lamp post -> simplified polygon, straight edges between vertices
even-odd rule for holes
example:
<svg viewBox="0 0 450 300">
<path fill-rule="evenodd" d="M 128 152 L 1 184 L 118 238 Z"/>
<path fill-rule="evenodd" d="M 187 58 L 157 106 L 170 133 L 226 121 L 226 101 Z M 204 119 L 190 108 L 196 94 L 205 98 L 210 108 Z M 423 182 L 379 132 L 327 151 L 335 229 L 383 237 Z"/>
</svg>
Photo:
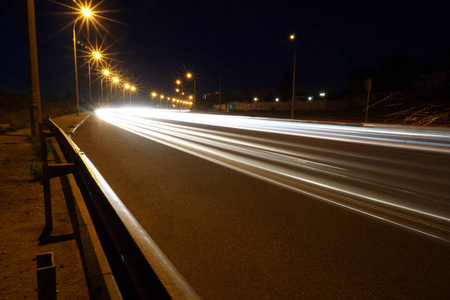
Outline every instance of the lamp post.
<svg viewBox="0 0 450 300">
<path fill-rule="evenodd" d="M 111 103 L 113 103 L 113 97 L 112 99 L 113 91 L 113 85 L 115 88 L 115 99 L 117 96 L 117 86 L 119 82 L 120 81 L 118 77 L 117 76 L 113 78 L 113 82 L 111 84 Z"/>
<path fill-rule="evenodd" d="M 91 80 L 91 65 L 90 63 L 91 59 L 89 59 L 88 62 L 88 68 L 89 86 L 89 102 L 91 106 L 93 105 L 92 98 Z M 99 52 L 95 51 L 93 52 L 92 53 L 93 59 L 97 61 L 97 60 L 101 58 L 101 54 Z"/>
<path fill-rule="evenodd" d="M 88 8 L 81 8 L 81 11 L 82 15 L 77 18 L 74 23 L 73 28 L 73 36 L 74 56 L 75 73 L 76 93 L 76 115 L 79 116 L 80 109 L 79 104 L 79 100 L 78 79 L 77 65 L 76 44 L 76 24 L 79 19 L 83 18 L 83 17 L 87 19 L 91 17 L 92 13 L 92 11 Z"/>
<path fill-rule="evenodd" d="M 189 79 L 193 79 L 194 86 L 193 95 L 194 101 L 193 101 L 195 105 L 196 88 L 196 81 L 192 73 L 187 73 L 186 76 Z"/>
<path fill-rule="evenodd" d="M 295 81 L 296 63 L 296 55 L 295 38 L 295 34 L 291 34 L 290 36 L 290 40 L 293 41 L 294 45 L 294 59 L 293 76 L 293 80 L 292 97 L 291 114 L 291 119 L 294 119 L 294 107 L 295 89 Z"/>
<path fill-rule="evenodd" d="M 182 87 L 181 88 L 181 95 L 184 95 L 183 85 L 181 80 L 176 80 L 177 87 L 178 86 Z M 179 94 L 180 90 L 178 87 L 176 90 L 177 94 L 178 92 Z"/>
<path fill-rule="evenodd" d="M 123 101 L 124 105 L 126 102 L 125 98 L 125 94 L 126 90 L 130 88 L 130 85 L 129 84 L 125 84 L 124 86 L 123 93 Z"/>
<path fill-rule="evenodd" d="M 158 96 L 156 92 L 152 92 L 151 97 L 152 95 L 152 105 L 156 104 L 154 102 L 154 98 Z"/>
<path fill-rule="evenodd" d="M 164 95 L 160 95 L 160 102 L 159 107 L 161 107 L 161 102 L 163 98 L 164 100 Z"/>
<path fill-rule="evenodd" d="M 131 93 L 135 91 L 136 90 L 135 86 L 131 86 L 130 91 L 130 105 L 131 103 Z"/>
<path fill-rule="evenodd" d="M 101 80 L 101 104 L 103 107 L 104 103 L 103 88 L 103 78 L 109 75 L 109 70 L 105 69 L 102 71 Z"/>
</svg>

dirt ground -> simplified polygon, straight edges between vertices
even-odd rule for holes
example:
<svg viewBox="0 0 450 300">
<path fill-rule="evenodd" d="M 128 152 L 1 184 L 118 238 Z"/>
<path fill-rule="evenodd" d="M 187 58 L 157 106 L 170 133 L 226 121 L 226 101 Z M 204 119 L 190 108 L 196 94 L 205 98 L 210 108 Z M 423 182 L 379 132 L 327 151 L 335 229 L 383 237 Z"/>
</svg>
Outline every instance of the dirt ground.
<svg viewBox="0 0 450 300">
<path fill-rule="evenodd" d="M 42 185 L 31 175 L 30 168 L 35 157 L 30 139 L 30 129 L 24 129 L 4 135 L 0 135 L 0 299 L 37 299 L 38 295 L 37 286 L 36 255 L 53 251 L 56 269 L 57 299 L 89 299 L 89 294 L 82 262 L 62 191 L 59 178 L 51 179 L 53 219 L 53 230 L 49 239 L 42 241 L 38 240 L 45 226 L 43 191 Z"/>
</svg>

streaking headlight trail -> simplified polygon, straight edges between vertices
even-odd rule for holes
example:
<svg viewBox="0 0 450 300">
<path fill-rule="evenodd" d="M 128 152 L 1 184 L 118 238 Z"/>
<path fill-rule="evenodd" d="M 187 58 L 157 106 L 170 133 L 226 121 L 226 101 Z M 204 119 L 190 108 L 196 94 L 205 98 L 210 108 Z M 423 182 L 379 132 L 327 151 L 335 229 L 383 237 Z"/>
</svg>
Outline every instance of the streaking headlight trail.
<svg viewBox="0 0 450 300">
<path fill-rule="evenodd" d="M 360 126 L 348 126 L 329 124 L 321 124 L 246 117 L 185 113 L 161 110 L 124 108 L 96 110 L 97 115 L 103 120 L 140 136 L 180 150 L 305 195 L 356 211 L 360 213 L 440 239 L 450 242 L 450 202 L 448 194 L 450 190 L 449 177 L 450 165 L 427 164 L 427 160 L 432 161 L 441 160 L 448 163 L 450 159 L 450 132 L 438 129 L 422 129 L 380 125 Z M 419 159 L 415 161 L 401 159 L 402 151 L 414 152 Z M 366 147 L 375 147 L 369 153 L 359 150 Z M 319 142 L 337 146 L 332 149 L 323 146 Z M 341 147 L 342 143 L 351 144 L 351 150 Z M 375 155 L 378 148 L 386 155 Z"/>
</svg>

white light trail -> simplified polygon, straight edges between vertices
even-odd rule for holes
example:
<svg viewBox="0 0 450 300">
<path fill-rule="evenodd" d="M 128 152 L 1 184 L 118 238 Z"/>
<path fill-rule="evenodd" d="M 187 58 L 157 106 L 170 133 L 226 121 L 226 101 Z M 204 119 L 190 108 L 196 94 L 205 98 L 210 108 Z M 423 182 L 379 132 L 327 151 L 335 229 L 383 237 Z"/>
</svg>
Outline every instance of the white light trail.
<svg viewBox="0 0 450 300">
<path fill-rule="evenodd" d="M 372 128 L 319 124 L 230 116 L 207 115 L 158 110 L 129 108 L 118 110 L 114 109 L 98 110 L 97 115 L 107 122 L 141 136 L 253 176 L 307 195 L 361 212 L 405 227 L 450 241 L 450 212 L 447 193 L 423 191 L 416 187 L 409 189 L 399 188 L 394 184 L 386 183 L 382 177 L 378 183 L 364 173 L 364 166 L 355 166 L 351 161 L 345 162 L 314 153 L 304 145 L 252 136 L 251 132 L 260 132 L 301 137 L 316 138 L 337 141 L 377 145 L 442 153 L 446 155 L 450 154 L 449 144 L 450 134 L 446 132 L 419 130 L 407 131 L 389 128 Z M 243 130 L 247 130 L 249 134 L 224 132 L 223 127 Z M 393 170 L 389 175 L 399 176 L 406 171 Z M 437 184 L 446 186 L 446 178 L 436 179 Z M 386 171 L 381 167 L 375 167 L 376 172 Z M 433 206 L 421 200 L 433 201 Z M 410 174 L 411 179 L 415 179 L 416 174 Z"/>
</svg>

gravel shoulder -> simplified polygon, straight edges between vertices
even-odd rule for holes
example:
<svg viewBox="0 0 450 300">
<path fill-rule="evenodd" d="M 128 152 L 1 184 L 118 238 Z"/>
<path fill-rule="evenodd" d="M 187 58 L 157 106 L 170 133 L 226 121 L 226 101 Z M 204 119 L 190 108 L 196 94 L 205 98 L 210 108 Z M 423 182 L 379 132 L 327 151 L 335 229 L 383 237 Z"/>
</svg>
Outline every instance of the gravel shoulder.
<svg viewBox="0 0 450 300">
<path fill-rule="evenodd" d="M 53 230 L 47 240 L 39 240 L 45 225 L 44 210 L 43 186 L 30 172 L 32 165 L 37 165 L 30 136 L 30 129 L 28 128 L 0 136 L 0 299 L 37 299 L 38 293 L 37 288 L 36 255 L 53 251 L 56 269 L 57 297 L 61 299 L 89 299 L 89 292 L 87 287 L 86 278 L 76 236 L 73 230 L 59 178 L 51 179 L 51 187 L 53 218 Z M 73 127 L 87 115 L 61 117 L 66 130 Z"/>
</svg>

